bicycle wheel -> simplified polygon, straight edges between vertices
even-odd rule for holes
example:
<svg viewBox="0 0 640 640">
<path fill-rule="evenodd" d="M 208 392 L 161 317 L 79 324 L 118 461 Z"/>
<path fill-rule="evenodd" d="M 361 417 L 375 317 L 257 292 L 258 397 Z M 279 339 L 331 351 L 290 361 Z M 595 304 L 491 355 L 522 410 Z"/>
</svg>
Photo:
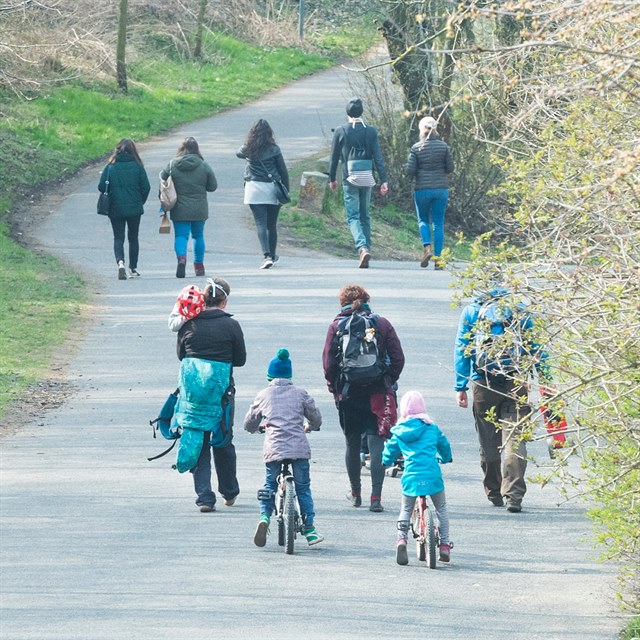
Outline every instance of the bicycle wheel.
<svg viewBox="0 0 640 640">
<path fill-rule="evenodd" d="M 426 533 L 426 541 L 428 549 L 428 567 L 435 570 L 436 566 L 437 536 L 432 511 L 429 509 L 425 509 Z"/>
<path fill-rule="evenodd" d="M 289 554 L 293 554 L 294 548 L 294 543 L 296 531 L 296 509 L 295 502 L 296 498 L 293 483 L 293 479 L 287 479 L 286 484 L 283 517 L 284 523 L 285 553 Z"/>
<path fill-rule="evenodd" d="M 416 540 L 416 556 L 419 561 L 424 561 L 426 558 L 426 553 L 424 529 L 424 522 L 421 517 L 420 512 L 419 498 L 416 502 L 412 515 L 411 527 L 413 535 Z"/>
</svg>

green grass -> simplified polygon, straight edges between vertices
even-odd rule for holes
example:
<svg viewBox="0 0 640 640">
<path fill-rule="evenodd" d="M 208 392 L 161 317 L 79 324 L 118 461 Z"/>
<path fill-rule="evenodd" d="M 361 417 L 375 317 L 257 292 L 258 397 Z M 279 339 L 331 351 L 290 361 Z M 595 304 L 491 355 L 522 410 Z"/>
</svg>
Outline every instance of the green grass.
<svg viewBox="0 0 640 640">
<path fill-rule="evenodd" d="M 6 407 L 9 401 L 40 377 L 55 349 L 64 342 L 70 322 L 79 316 L 85 299 L 83 281 L 53 258 L 37 255 L 15 244 L 4 235 L 0 235 L 0 252 L 3 264 L 11 266 L 0 271 L 0 331 L 0 344 L 4 345 L 0 352 L 0 416 Z"/>
<path fill-rule="evenodd" d="M 640 616 L 635 616 L 622 632 L 620 636 L 620 640 L 636 640 L 640 639 Z"/>
</svg>

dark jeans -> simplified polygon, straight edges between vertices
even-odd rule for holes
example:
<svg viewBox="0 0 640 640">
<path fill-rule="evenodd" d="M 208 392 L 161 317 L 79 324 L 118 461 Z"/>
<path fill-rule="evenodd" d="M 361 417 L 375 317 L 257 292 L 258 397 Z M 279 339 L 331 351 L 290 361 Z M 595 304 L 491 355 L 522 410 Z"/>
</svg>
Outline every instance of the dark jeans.
<svg viewBox="0 0 640 640">
<path fill-rule="evenodd" d="M 236 475 L 236 452 L 233 444 L 220 448 L 210 447 L 211 432 L 205 432 L 203 445 L 196 465 L 192 470 L 195 491 L 197 495 L 196 505 L 216 505 L 216 496 L 211 487 L 211 452 L 213 452 L 213 457 L 218 483 L 218 492 L 227 500 L 235 498 L 239 493 L 239 486 Z"/>
<path fill-rule="evenodd" d="M 139 252 L 139 229 L 141 216 L 137 216 L 124 218 L 115 218 L 111 216 L 109 218 L 112 226 L 114 238 L 114 251 L 116 262 L 125 261 L 124 251 L 125 229 L 127 233 L 129 245 L 129 269 L 137 269 Z"/>
<path fill-rule="evenodd" d="M 473 411 L 480 447 L 480 461 L 484 476 L 483 483 L 487 497 L 491 499 L 503 496 L 508 500 L 519 504 L 526 492 L 525 475 L 527 464 L 525 442 L 520 439 L 523 428 L 516 424 L 530 413 L 531 409 L 526 403 L 527 390 L 511 381 L 501 383 L 481 381 L 473 383 Z M 497 422 L 489 420 L 487 414 L 494 411 Z"/>
<path fill-rule="evenodd" d="M 251 204 L 250 207 L 254 216 L 258 237 L 264 256 L 267 257 L 276 258 L 277 232 L 277 222 L 280 209 L 280 205 L 262 204 Z"/>
<path fill-rule="evenodd" d="M 296 493 L 302 520 L 308 528 L 313 525 L 315 515 L 313 500 L 310 487 L 310 464 L 308 459 L 294 459 L 290 465 L 290 469 L 293 475 Z M 260 500 L 260 509 L 262 514 L 266 514 L 270 516 L 273 512 L 275 507 L 275 502 L 274 498 L 278 484 L 277 480 L 281 467 L 281 461 L 274 461 L 266 463 L 266 471 L 265 482 L 263 489 L 268 491 L 271 495 L 270 500 Z"/>
<path fill-rule="evenodd" d="M 371 412 L 369 393 L 352 393 L 349 398 L 339 402 L 339 421 L 345 436 L 346 445 L 345 458 L 346 467 L 353 493 L 361 495 L 361 462 L 360 455 L 362 443 L 362 434 L 366 434 L 370 457 L 370 466 L 372 487 L 371 496 L 381 496 L 384 479 L 384 468 L 382 464 L 382 454 L 385 438 L 377 435 L 377 417 Z"/>
</svg>

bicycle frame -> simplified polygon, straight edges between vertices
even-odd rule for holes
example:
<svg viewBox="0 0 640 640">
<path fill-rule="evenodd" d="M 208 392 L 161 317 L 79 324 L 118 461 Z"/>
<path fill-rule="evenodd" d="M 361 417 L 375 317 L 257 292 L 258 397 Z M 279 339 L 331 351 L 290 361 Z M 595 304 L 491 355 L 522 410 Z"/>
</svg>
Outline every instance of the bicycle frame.
<svg viewBox="0 0 640 640">
<path fill-rule="evenodd" d="M 413 536 L 416 540 L 416 551 L 418 560 L 427 562 L 428 567 L 432 569 L 436 568 L 437 551 L 440 543 L 437 519 L 433 511 L 429 508 L 426 496 L 421 496 L 416 499 L 411 521 L 411 527 Z"/>
</svg>

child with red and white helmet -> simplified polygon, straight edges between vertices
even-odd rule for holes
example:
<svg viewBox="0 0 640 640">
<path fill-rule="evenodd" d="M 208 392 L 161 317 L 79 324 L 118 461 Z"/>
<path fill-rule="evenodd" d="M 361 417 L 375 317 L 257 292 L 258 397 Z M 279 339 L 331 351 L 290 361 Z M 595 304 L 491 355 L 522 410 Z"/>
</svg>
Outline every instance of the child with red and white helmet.
<svg viewBox="0 0 640 640">
<path fill-rule="evenodd" d="M 205 300 L 204 293 L 195 285 L 190 285 L 183 288 L 180 293 L 168 320 L 168 325 L 171 330 L 177 332 L 188 321 L 196 317 L 202 312 L 205 307 Z"/>
</svg>

